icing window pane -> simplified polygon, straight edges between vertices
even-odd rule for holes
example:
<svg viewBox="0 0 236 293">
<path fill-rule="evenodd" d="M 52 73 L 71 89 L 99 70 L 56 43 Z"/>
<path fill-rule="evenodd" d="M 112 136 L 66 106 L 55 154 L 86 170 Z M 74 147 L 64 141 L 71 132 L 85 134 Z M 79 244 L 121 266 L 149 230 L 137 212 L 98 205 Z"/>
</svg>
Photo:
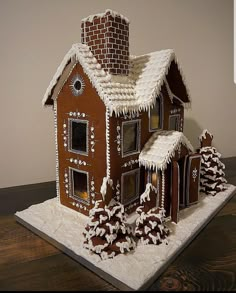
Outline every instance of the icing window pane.
<svg viewBox="0 0 236 293">
<path fill-rule="evenodd" d="M 83 153 L 87 153 L 87 123 L 84 121 L 73 121 L 72 119 L 71 124 L 71 150 L 77 152 Z"/>
<path fill-rule="evenodd" d="M 133 153 L 138 151 L 139 147 L 139 122 L 137 121 L 130 121 L 132 122 L 123 123 L 123 135 L 122 139 L 123 143 L 123 155 L 125 155 Z"/>
<path fill-rule="evenodd" d="M 122 189 L 123 187 L 122 198 L 122 203 L 125 204 L 129 203 L 136 199 L 138 197 L 139 193 L 139 169 L 137 170 L 135 170 L 122 175 L 123 176 L 123 180 L 122 185 L 123 183 Z"/>
<path fill-rule="evenodd" d="M 74 196 L 84 201 L 88 201 L 89 197 L 88 195 L 87 184 L 87 175 L 88 174 L 73 170 L 72 171 L 73 192 L 73 196 Z"/>
<path fill-rule="evenodd" d="M 154 107 L 150 109 L 150 130 L 156 130 L 160 128 L 161 128 L 161 104 L 159 96 L 156 100 L 156 103 Z"/>
</svg>

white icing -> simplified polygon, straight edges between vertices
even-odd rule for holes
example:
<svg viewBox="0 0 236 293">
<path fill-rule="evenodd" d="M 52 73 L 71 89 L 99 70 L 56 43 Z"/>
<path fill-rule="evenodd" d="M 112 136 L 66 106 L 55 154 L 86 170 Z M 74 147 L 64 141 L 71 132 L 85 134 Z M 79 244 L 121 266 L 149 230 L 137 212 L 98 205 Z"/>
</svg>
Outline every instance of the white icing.
<svg viewBox="0 0 236 293">
<path fill-rule="evenodd" d="M 119 242 L 116 242 L 116 246 L 120 248 L 120 252 L 123 253 L 126 251 L 124 250 L 130 251 L 130 247 L 131 248 L 135 245 L 127 235 L 126 237 L 126 241 L 121 242 L 117 241 Z"/>
<path fill-rule="evenodd" d="M 102 237 L 106 232 L 107 231 L 103 228 L 101 228 L 97 227 L 96 232 L 96 236 L 101 236 Z"/>
<path fill-rule="evenodd" d="M 106 175 L 107 179 L 111 180 L 110 179 L 110 167 L 111 169 L 110 162 L 110 131 L 109 114 L 109 110 L 110 109 L 106 108 L 105 118 L 106 124 L 106 165 L 107 163 Z M 111 184 L 109 185 L 112 185 L 112 183 L 113 182 L 109 181 Z"/>
<path fill-rule="evenodd" d="M 187 147 L 190 151 L 194 151 L 193 147 L 189 141 L 182 132 L 174 131 L 159 130 L 154 133 L 145 145 L 139 156 L 139 161 L 141 165 L 148 169 L 158 170 L 158 169 L 162 170 L 166 169 L 167 165 L 171 162 L 172 157 L 174 157 L 176 151 L 181 144 Z"/>
<path fill-rule="evenodd" d="M 57 134 L 58 136 L 57 121 L 57 101 L 55 101 L 53 106 L 54 108 L 54 123 L 55 139 L 56 157 L 56 193 L 58 201 L 59 203 L 60 201 L 60 192 L 59 175 L 59 163 L 58 146 L 58 141 Z"/>
<path fill-rule="evenodd" d="M 150 191 L 155 189 L 155 188 L 151 183 L 147 183 L 146 186 L 146 188 L 144 192 L 140 197 L 140 204 L 141 204 L 147 201 L 150 201 Z"/>
<path fill-rule="evenodd" d="M 127 17 L 126 17 L 119 13 L 115 11 L 110 9 L 105 9 L 107 10 L 103 13 L 100 13 L 92 15 L 89 16 L 81 20 L 81 22 L 93 22 L 94 18 L 101 18 L 103 17 L 108 13 L 114 17 L 119 17 L 124 20 L 128 24 L 130 23 Z"/>
<path fill-rule="evenodd" d="M 120 223 L 118 222 L 116 222 L 115 225 L 113 225 L 110 223 L 106 223 L 105 225 L 109 227 L 110 233 L 111 234 L 115 233 L 113 232 L 117 233 L 120 226 Z"/>
<path fill-rule="evenodd" d="M 145 234 L 149 234 L 147 233 L 151 231 L 151 230 L 152 229 L 147 226 L 145 226 L 144 229 Z"/>
<path fill-rule="evenodd" d="M 100 224 L 105 222 L 108 218 L 107 216 L 99 215 L 99 220 Z"/>
<path fill-rule="evenodd" d="M 104 177 L 103 180 L 100 190 L 101 193 L 104 201 L 105 201 L 105 196 L 107 192 L 107 185 L 108 183 L 111 187 L 113 185 L 113 181 L 107 177 Z"/>
<path fill-rule="evenodd" d="M 113 241 L 117 238 L 117 234 L 107 234 L 106 233 L 105 238 L 109 244 L 113 243 Z"/>
<path fill-rule="evenodd" d="M 146 111 L 155 104 L 156 98 L 160 93 L 161 88 L 164 82 L 172 61 L 178 63 L 173 50 L 169 49 L 150 53 L 142 56 L 134 57 L 135 56 L 130 57 L 130 71 L 129 76 L 122 78 L 110 75 L 110 74 L 102 69 L 97 67 L 97 63 L 96 59 L 90 51 L 88 45 L 78 43 L 73 45 L 62 61 L 47 89 L 42 102 L 44 106 L 51 97 L 54 88 L 62 74 L 66 65 L 71 59 L 75 62 L 79 62 L 103 101 L 106 106 L 110 110 L 109 114 L 112 115 L 113 111 L 116 115 L 131 113 L 133 114 L 138 113 L 143 110 Z M 178 64 L 179 70 L 188 93 L 188 90 L 181 69 Z M 189 94 L 188 95 L 189 102 L 190 101 Z"/>
</svg>

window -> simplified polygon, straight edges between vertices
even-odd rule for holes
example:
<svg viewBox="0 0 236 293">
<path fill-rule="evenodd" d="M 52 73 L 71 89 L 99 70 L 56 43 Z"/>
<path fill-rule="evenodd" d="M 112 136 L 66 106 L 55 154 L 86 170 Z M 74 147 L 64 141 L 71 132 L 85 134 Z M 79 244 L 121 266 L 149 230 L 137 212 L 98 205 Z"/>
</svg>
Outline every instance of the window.
<svg viewBox="0 0 236 293">
<path fill-rule="evenodd" d="M 74 96 L 78 96 L 82 94 L 84 90 L 85 84 L 83 79 L 80 75 L 76 74 L 72 79 L 70 85 L 72 93 Z"/>
<path fill-rule="evenodd" d="M 88 152 L 87 135 L 88 123 L 87 121 L 79 120 L 70 120 L 70 150 L 77 153 L 83 154 L 87 154 Z"/>
<path fill-rule="evenodd" d="M 151 171 L 149 171 L 148 176 L 148 183 L 151 183 L 156 189 L 159 183 L 159 172 Z"/>
<path fill-rule="evenodd" d="M 169 130 L 173 130 L 178 131 L 180 130 L 180 115 L 171 115 L 169 118 Z"/>
<path fill-rule="evenodd" d="M 122 200 L 121 198 L 122 204 L 124 204 L 125 205 L 133 201 L 139 197 L 139 187 L 140 169 L 136 169 L 122 174 Z"/>
<path fill-rule="evenodd" d="M 88 190 L 88 177 L 87 172 L 79 171 L 74 169 L 70 169 L 71 171 L 72 193 L 72 197 L 75 197 L 73 198 L 78 199 L 83 202 L 88 203 L 89 199 Z"/>
<path fill-rule="evenodd" d="M 123 122 L 122 127 L 122 155 L 125 156 L 129 155 L 134 154 L 140 151 L 140 120 L 131 121 Z"/>
<path fill-rule="evenodd" d="M 157 195 L 156 200 L 156 206 L 159 207 L 159 188 L 160 172 L 158 171 L 153 171 L 149 170 L 148 173 L 148 183 L 150 183 L 155 187 L 155 191 Z"/>
<path fill-rule="evenodd" d="M 149 113 L 149 130 L 151 131 L 155 131 L 161 128 L 162 128 L 162 120 L 161 122 L 162 116 L 162 105 L 161 98 L 160 96 L 156 98 L 156 103 L 153 108 L 150 108 Z"/>
</svg>

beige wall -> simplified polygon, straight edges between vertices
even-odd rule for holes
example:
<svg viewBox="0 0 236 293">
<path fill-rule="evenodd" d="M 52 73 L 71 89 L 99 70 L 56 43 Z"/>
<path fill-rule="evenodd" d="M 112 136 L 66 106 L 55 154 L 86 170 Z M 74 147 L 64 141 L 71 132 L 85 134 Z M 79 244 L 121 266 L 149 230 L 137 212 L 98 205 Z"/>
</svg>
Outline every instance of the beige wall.
<svg viewBox="0 0 236 293">
<path fill-rule="evenodd" d="M 196 147 L 197 137 L 203 128 L 208 128 L 215 136 L 215 145 L 224 157 L 236 156 L 236 139 L 234 122 L 236 114 L 236 87 L 233 82 L 233 0 L 109 0 L 76 0 L 0 0 L 0 76 L 1 96 L 0 119 L 0 188 L 47 181 L 55 180 L 55 156 L 53 118 L 53 112 L 49 109 L 42 109 L 41 101 L 45 91 L 57 67 L 72 44 L 80 41 L 80 20 L 88 15 L 101 12 L 108 8 L 118 11 L 130 19 L 130 53 L 137 55 L 166 48 L 171 48 L 175 50 L 187 80 L 192 98 L 192 110 L 186 114 L 185 133 Z"/>
</svg>

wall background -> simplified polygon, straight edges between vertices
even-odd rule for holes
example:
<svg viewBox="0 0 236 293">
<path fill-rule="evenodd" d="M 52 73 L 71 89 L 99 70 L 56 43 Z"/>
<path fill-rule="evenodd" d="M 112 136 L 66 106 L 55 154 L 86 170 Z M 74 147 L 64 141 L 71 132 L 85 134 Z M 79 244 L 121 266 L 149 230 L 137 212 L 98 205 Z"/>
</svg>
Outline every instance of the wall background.
<svg viewBox="0 0 236 293">
<path fill-rule="evenodd" d="M 236 114 L 236 86 L 233 82 L 233 0 L 118 0 L 49 0 L 0 0 L 0 76 L 1 100 L 0 113 L 0 188 L 55 180 L 55 154 L 53 120 L 53 113 L 51 109 L 42 109 L 41 101 L 50 81 L 62 59 L 73 43 L 80 42 L 80 20 L 92 14 L 103 12 L 108 8 L 118 11 L 130 19 L 130 52 L 135 55 L 144 54 L 149 52 L 167 48 L 174 49 L 184 72 L 191 93 L 192 103 L 192 109 L 187 111 L 184 132 L 196 148 L 198 144 L 197 138 L 203 128 L 207 128 L 215 135 L 214 144 L 224 157 L 236 156 L 236 139 L 234 122 Z"/>
</svg>

